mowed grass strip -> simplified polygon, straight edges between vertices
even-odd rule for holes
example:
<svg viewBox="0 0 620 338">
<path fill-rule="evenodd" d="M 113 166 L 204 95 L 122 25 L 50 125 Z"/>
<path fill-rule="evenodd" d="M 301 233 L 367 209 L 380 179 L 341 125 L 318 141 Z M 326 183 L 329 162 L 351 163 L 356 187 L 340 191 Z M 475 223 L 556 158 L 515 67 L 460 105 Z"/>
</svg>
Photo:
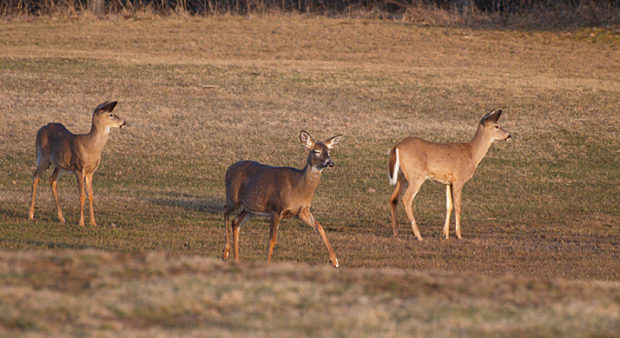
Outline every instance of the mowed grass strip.
<svg viewBox="0 0 620 338">
<path fill-rule="evenodd" d="M 58 335 L 87 335 L 115 334 L 130 335 L 287 336 L 302 334 L 306 336 L 401 336 L 457 335 L 528 336 L 534 335 L 613 336 L 620 330 L 620 287 L 617 282 L 584 282 L 510 275 L 495 277 L 465 273 L 419 272 L 389 269 L 352 269 L 336 270 L 328 266 L 314 267 L 304 264 L 278 263 L 271 264 L 257 263 L 231 264 L 210 258 L 160 253 L 131 255 L 88 250 L 64 250 L 60 251 L 38 251 L 0 252 L 0 332 L 8 336 L 16 333 Z"/>
<path fill-rule="evenodd" d="M 223 247 L 224 171 L 233 162 L 247 158 L 274 165 L 303 167 L 307 154 L 297 137 L 302 128 L 323 139 L 342 132 L 344 139 L 331 154 L 337 166 L 324 172 L 313 206 L 313 214 L 323 224 L 343 267 L 388 267 L 494 275 L 542 276 L 550 278 L 620 280 L 619 200 L 620 170 L 618 165 L 620 82 L 617 35 L 605 29 L 568 32 L 496 31 L 416 26 L 396 22 L 280 16 L 248 18 L 232 17 L 102 21 L 45 21 L 3 23 L 0 29 L 0 109 L 4 127 L 0 129 L 0 247 L 7 249 L 89 248 L 136 253 L 156 250 L 218 258 Z M 504 109 L 501 124 L 514 135 L 514 143 L 495 143 L 465 188 L 463 204 L 463 241 L 440 239 L 445 203 L 443 186 L 426 182 L 413 204 L 425 243 L 415 241 L 400 207 L 401 238 L 391 239 L 388 200 L 392 190 L 387 181 L 387 149 L 404 136 L 414 135 L 441 142 L 456 142 L 471 139 L 481 115 L 494 108 Z M 104 100 L 119 100 L 116 112 L 131 125 L 111 136 L 94 179 L 95 212 L 102 227 L 81 229 L 76 226 L 79 209 L 75 179 L 67 175 L 60 180 L 60 197 L 68 224 L 57 223 L 49 186 L 40 184 L 34 222 L 26 221 L 35 156 L 34 141 L 37 129 L 50 121 L 62 122 L 75 133 L 89 131 L 91 110 Z M 327 264 L 327 253 L 317 234 L 297 221 L 283 221 L 274 260 Z M 266 220 L 256 219 L 245 225 L 241 235 L 241 260 L 262 261 L 266 256 L 268 233 Z"/>
</svg>

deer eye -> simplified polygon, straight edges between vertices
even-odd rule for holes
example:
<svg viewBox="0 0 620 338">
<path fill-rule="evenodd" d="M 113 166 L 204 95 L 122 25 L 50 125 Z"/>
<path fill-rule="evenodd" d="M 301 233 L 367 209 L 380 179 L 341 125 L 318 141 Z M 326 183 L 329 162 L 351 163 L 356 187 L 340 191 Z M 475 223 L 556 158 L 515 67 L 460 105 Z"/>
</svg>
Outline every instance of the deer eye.
<svg viewBox="0 0 620 338">
<path fill-rule="evenodd" d="M 110 118 L 114 117 L 114 115 L 115 114 L 111 113 L 109 115 Z"/>
<path fill-rule="evenodd" d="M 499 129 L 499 126 L 497 125 L 495 125 L 495 129 Z"/>
<path fill-rule="evenodd" d="M 316 156 L 320 156 L 321 152 L 319 151 L 315 151 L 317 150 L 313 151 L 314 155 Z"/>
</svg>

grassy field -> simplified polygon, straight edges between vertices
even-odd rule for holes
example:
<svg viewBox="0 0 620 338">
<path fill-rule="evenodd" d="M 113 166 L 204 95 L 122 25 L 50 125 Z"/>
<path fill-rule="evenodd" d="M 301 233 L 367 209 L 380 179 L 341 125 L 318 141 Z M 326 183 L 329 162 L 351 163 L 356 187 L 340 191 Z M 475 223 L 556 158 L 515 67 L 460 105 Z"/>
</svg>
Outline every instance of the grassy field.
<svg viewBox="0 0 620 338">
<path fill-rule="evenodd" d="M 308 335 L 340 335 L 348 332 L 372 335 L 432 334 L 617 335 L 620 330 L 620 136 L 620 36 L 615 29 L 588 29 L 569 32 L 500 31 L 418 26 L 398 22 L 294 16 L 267 16 L 85 21 L 44 20 L 0 23 L 0 227 L 0 264 L 1 296 L 0 327 L 11 332 L 54 333 L 130 330 L 135 334 L 185 334 L 211 328 L 216 336 L 245 333 L 291 335 L 309 328 Z M 269 232 L 266 220 L 256 218 L 244 226 L 240 239 L 242 266 L 217 262 L 223 247 L 224 172 L 231 163 L 247 158 L 274 165 L 303 167 L 307 153 L 297 139 L 301 128 L 322 139 L 341 133 L 345 138 L 331 153 L 337 165 L 324 173 L 313 204 L 313 214 L 322 223 L 344 269 L 332 271 L 319 235 L 296 220 L 282 222 L 272 265 L 264 266 Z M 392 190 L 387 181 L 387 150 L 404 136 L 415 135 L 435 141 L 464 141 L 472 137 L 480 116 L 494 108 L 504 109 L 501 124 L 514 135 L 513 143 L 496 142 L 464 190 L 462 222 L 464 240 L 441 240 L 445 204 L 444 186 L 427 182 L 413 204 L 424 242 L 415 239 L 400 207 L 400 238 L 392 240 L 388 200 Z M 63 122 L 74 133 L 88 132 L 91 109 L 104 100 L 119 100 L 116 111 L 131 126 L 113 132 L 94 180 L 97 228 L 77 226 L 79 207 L 75 178 L 64 175 L 58 187 L 67 225 L 58 224 L 48 184 L 40 184 L 34 223 L 26 219 L 35 162 L 34 141 L 37 129 L 51 121 Z M 92 305 L 105 298 L 101 313 Z"/>
</svg>

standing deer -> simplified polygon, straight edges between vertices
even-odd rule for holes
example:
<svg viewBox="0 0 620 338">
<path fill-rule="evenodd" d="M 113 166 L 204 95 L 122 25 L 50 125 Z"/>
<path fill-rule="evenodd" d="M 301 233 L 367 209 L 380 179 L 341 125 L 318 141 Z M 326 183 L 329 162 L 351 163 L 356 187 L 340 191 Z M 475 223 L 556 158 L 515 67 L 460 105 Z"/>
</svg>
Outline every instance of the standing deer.
<svg viewBox="0 0 620 338">
<path fill-rule="evenodd" d="M 255 215 L 271 217 L 269 247 L 267 257 L 269 263 L 276 242 L 279 223 L 282 218 L 298 217 L 302 221 L 313 228 L 320 234 L 329 253 L 330 261 L 336 267 L 340 266 L 338 260 L 328 240 L 323 228 L 310 212 L 312 200 L 324 168 L 334 166 L 334 162 L 330 157 L 330 149 L 340 141 L 341 135 L 335 136 L 323 142 L 315 142 L 310 134 L 302 130 L 299 137 L 302 144 L 310 150 L 305 168 L 300 170 L 295 168 L 283 167 L 272 167 L 253 161 L 244 161 L 236 162 L 227 169 L 225 178 L 226 190 L 226 203 L 224 212 L 225 228 L 225 246 L 223 252 L 223 260 L 227 259 L 231 249 L 229 234 L 228 219 L 230 213 L 240 207 L 243 209 L 231 223 L 234 242 L 234 260 L 239 262 L 239 233 L 241 226 Z"/>
<path fill-rule="evenodd" d="M 96 226 L 94 215 L 92 179 L 93 174 L 100 164 L 101 153 L 108 139 L 110 128 L 123 128 L 127 123 L 112 112 L 118 102 L 106 101 L 95 108 L 92 115 L 92 126 L 89 133 L 77 135 L 68 131 L 64 125 L 59 123 L 50 123 L 38 130 L 36 141 L 36 149 L 37 167 L 33 176 L 33 188 L 29 216 L 30 221 L 34 218 L 34 212 L 35 196 L 41 173 L 51 165 L 55 168 L 49 180 L 56 205 L 59 221 L 66 223 L 59 203 L 57 192 L 57 182 L 63 171 L 73 172 L 77 179 L 77 183 L 80 194 L 80 212 L 79 225 L 84 227 L 85 184 L 88 192 L 90 219 L 90 225 Z"/>
<path fill-rule="evenodd" d="M 412 209 L 412 203 L 422 184 L 429 179 L 446 185 L 446 204 L 447 210 L 443 232 L 444 238 L 448 239 L 450 218 L 454 204 L 455 212 L 455 228 L 457 238 L 462 239 L 460 226 L 461 194 L 464 185 L 473 175 L 478 165 L 486 154 L 492 143 L 496 140 L 510 141 L 511 135 L 500 127 L 497 122 L 502 112 L 501 110 L 493 110 L 481 118 L 476 134 L 471 141 L 464 143 L 436 143 L 413 137 L 407 137 L 390 149 L 389 154 L 389 169 L 388 173 L 390 184 L 396 186 L 390 200 L 393 231 L 394 238 L 398 236 L 398 230 L 396 210 L 402 191 L 406 189 L 402 197 L 402 202 L 414 233 L 418 240 L 422 240 Z"/>
</svg>

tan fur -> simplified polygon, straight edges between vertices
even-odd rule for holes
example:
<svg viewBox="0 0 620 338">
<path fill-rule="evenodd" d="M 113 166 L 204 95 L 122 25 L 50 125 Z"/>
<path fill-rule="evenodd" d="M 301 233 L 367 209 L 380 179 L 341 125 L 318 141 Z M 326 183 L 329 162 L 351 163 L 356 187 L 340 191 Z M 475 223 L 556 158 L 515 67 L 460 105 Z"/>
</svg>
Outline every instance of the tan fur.
<svg viewBox="0 0 620 338">
<path fill-rule="evenodd" d="M 305 168 L 301 170 L 287 167 L 272 167 L 252 161 L 240 161 L 230 166 L 226 172 L 226 202 L 224 214 L 225 222 L 225 245 L 222 259 L 227 259 L 231 250 L 228 223 L 229 214 L 241 206 L 242 210 L 232 223 L 234 246 L 234 260 L 239 261 L 238 246 L 239 228 L 255 215 L 271 217 L 269 250 L 266 261 L 270 261 L 273 249 L 276 243 L 279 223 L 282 218 L 296 217 L 319 232 L 329 252 L 330 260 L 334 266 L 338 267 L 339 263 L 322 227 L 315 219 L 310 211 L 312 200 L 323 169 L 335 165 L 329 154 L 329 149 L 339 142 L 341 136 L 335 136 L 323 142 L 314 142 L 311 136 L 303 130 L 300 135 L 301 142 L 310 150 Z"/>
<path fill-rule="evenodd" d="M 73 172 L 76 176 L 80 197 L 80 214 L 79 225 L 84 227 L 85 186 L 88 191 L 90 218 L 90 224 L 96 226 L 93 207 L 93 199 L 92 176 L 99 165 L 102 151 L 107 141 L 110 128 L 121 128 L 127 124 L 112 112 L 117 102 L 105 102 L 95 108 L 92 115 L 92 124 L 90 132 L 86 134 L 76 135 L 67 130 L 64 125 L 57 123 L 50 123 L 40 129 L 37 134 L 36 141 L 37 167 L 33 176 L 33 187 L 31 203 L 29 211 L 29 219 L 34 219 L 34 208 L 36 192 L 41 173 L 51 165 L 55 167 L 50 179 L 50 183 L 57 209 L 58 217 L 61 223 L 65 222 L 58 199 L 57 190 L 57 181 L 63 170 Z"/>
<path fill-rule="evenodd" d="M 464 143 L 436 143 L 413 137 L 408 137 L 404 139 L 390 150 L 388 165 L 390 176 L 393 172 L 396 165 L 395 149 L 398 149 L 400 170 L 397 175 L 396 187 L 390 199 L 393 231 L 394 238 L 398 235 L 397 217 L 396 212 L 398 201 L 402 196 L 402 202 L 414 233 L 418 239 L 422 240 L 412 209 L 413 200 L 423 183 L 429 179 L 446 185 L 446 206 L 447 210 L 443 232 L 445 239 L 449 238 L 449 228 L 450 216 L 454 206 L 455 211 L 456 235 L 461 240 L 460 216 L 461 208 L 461 194 L 463 186 L 473 175 L 478 165 L 485 155 L 494 140 L 508 140 L 512 137 L 497 124 L 501 110 L 495 110 L 485 115 L 480 122 L 476 133 L 471 141 Z"/>
</svg>

